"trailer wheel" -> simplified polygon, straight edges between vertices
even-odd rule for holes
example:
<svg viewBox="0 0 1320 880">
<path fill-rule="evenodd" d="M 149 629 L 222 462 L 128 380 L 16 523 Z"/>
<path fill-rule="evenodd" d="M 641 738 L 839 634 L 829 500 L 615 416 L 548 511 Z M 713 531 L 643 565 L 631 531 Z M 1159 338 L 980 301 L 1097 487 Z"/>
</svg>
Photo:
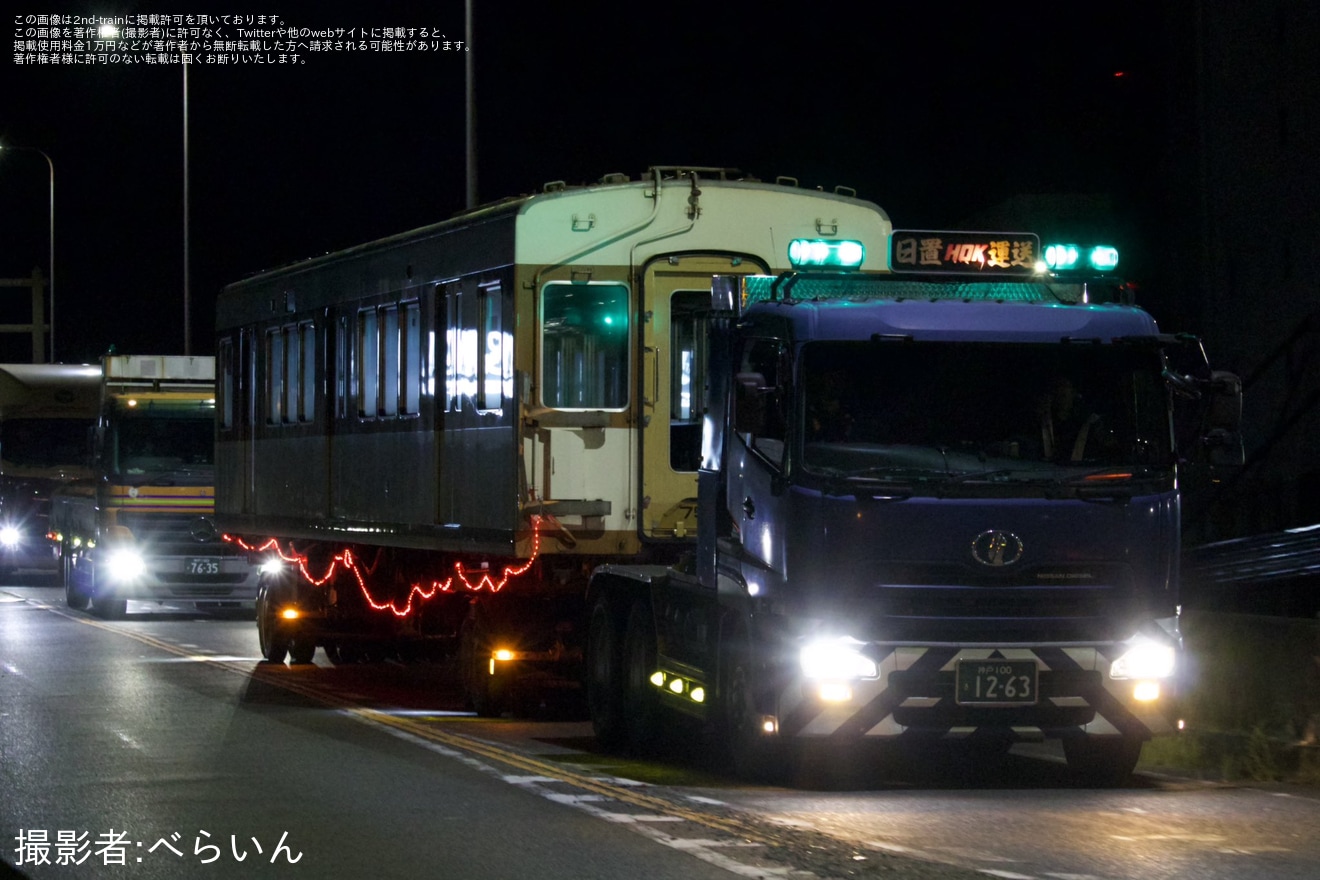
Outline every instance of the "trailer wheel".
<svg viewBox="0 0 1320 880">
<path fill-rule="evenodd" d="M 593 730 L 598 744 L 607 749 L 617 748 L 628 738 L 623 703 L 619 628 L 611 603 L 602 596 L 594 605 L 589 619 L 587 643 L 586 694 Z"/>
<path fill-rule="evenodd" d="M 480 717 L 499 717 L 505 710 L 506 682 L 504 676 L 493 674 L 490 667 L 491 645 L 485 614 L 477 612 L 476 606 L 462 624 L 460 631 L 459 662 L 465 697 L 468 707 Z"/>
<path fill-rule="evenodd" d="M 1078 784 L 1088 787 L 1110 788 L 1119 786 L 1128 781 L 1139 759 L 1143 743 L 1137 739 L 1129 737 L 1079 737 L 1064 738 L 1062 744 L 1069 771 Z"/>
<path fill-rule="evenodd" d="M 260 586 L 256 603 L 256 617 L 261 654 L 267 662 L 277 664 L 283 663 L 287 655 L 289 646 L 287 637 L 280 632 L 276 616 L 276 601 L 269 586 L 263 582 Z"/>
<path fill-rule="evenodd" d="M 68 541 L 66 540 L 61 543 L 60 554 L 60 568 L 62 585 L 65 591 L 66 606 L 75 610 L 84 610 L 90 605 L 90 599 L 86 593 L 77 588 L 73 580 L 72 550 Z"/>
<path fill-rule="evenodd" d="M 623 646 L 624 672 L 622 700 L 624 721 L 630 746 L 638 752 L 647 752 L 655 748 L 658 740 L 660 708 L 655 688 L 649 679 L 656 670 L 657 654 L 655 629 L 649 603 L 643 600 L 636 600 L 630 610 Z"/>
</svg>

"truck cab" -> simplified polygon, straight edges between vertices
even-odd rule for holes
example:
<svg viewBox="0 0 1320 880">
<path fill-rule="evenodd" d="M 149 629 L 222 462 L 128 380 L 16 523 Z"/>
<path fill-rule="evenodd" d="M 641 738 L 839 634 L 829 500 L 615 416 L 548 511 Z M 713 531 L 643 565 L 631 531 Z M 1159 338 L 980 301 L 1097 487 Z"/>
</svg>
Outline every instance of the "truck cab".
<svg viewBox="0 0 1320 880">
<path fill-rule="evenodd" d="M 123 615 L 128 600 L 152 601 L 174 608 L 207 611 L 255 609 L 258 571 L 242 551 L 222 539 L 214 524 L 214 438 L 215 402 L 213 358 L 113 356 L 104 360 L 99 417 L 91 435 L 93 475 L 60 488 L 53 497 L 51 530 L 61 562 L 61 576 L 70 608 L 88 607 L 105 618 Z"/>
<path fill-rule="evenodd" d="M 786 748 L 812 742 L 839 747 L 880 742 L 960 743 L 994 754 L 1022 741 L 1060 740 L 1070 765 L 1084 780 L 1110 784 L 1128 776 L 1147 738 L 1175 730 L 1180 650 L 1178 579 L 1181 457 L 1240 442 L 1232 418 L 1181 437 L 1174 401 L 1188 395 L 1205 412 L 1232 413 L 1235 377 L 1211 373 L 1195 340 L 1163 334 L 1119 284 L 1038 267 L 1036 236 L 894 232 L 888 273 L 799 272 L 717 281 L 698 514 L 699 541 L 691 570 L 605 570 L 594 581 L 600 618 L 588 654 L 588 687 L 598 728 L 610 736 L 645 740 L 647 728 L 624 720 L 668 707 L 706 718 L 729 746 L 734 763 L 752 771 L 776 764 Z M 1190 348 L 1202 358 L 1194 376 L 1173 369 Z"/>
</svg>

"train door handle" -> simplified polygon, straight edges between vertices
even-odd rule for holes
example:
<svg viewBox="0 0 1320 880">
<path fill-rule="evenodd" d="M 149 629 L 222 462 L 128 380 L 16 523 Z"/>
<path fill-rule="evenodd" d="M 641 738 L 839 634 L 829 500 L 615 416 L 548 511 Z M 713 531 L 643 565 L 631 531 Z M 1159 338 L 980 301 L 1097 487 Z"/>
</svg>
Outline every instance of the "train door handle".
<svg viewBox="0 0 1320 880">
<path fill-rule="evenodd" d="M 753 501 L 749 496 L 742 502 L 742 508 L 745 514 L 748 519 L 754 519 L 755 515 L 755 506 Z"/>
</svg>

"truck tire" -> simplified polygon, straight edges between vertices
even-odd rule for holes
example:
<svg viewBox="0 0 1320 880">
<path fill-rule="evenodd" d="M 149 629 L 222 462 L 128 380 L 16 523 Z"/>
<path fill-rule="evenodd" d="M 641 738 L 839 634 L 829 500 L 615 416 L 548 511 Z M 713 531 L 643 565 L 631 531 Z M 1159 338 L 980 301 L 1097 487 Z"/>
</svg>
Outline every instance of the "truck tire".
<svg viewBox="0 0 1320 880">
<path fill-rule="evenodd" d="M 90 599 L 85 593 L 77 588 L 73 580 L 72 550 L 67 540 L 61 543 L 59 560 L 61 580 L 65 593 L 66 605 L 70 608 L 76 610 L 84 610 L 90 605 Z"/>
<path fill-rule="evenodd" d="M 95 563 L 90 566 L 90 577 L 93 587 L 88 591 L 91 598 L 91 607 L 92 613 L 106 620 L 114 620 L 121 619 L 125 616 L 127 604 L 125 599 L 114 597 L 106 586 L 97 584 L 97 573 Z"/>
<path fill-rule="evenodd" d="M 307 635 L 295 635 L 290 642 L 288 648 L 289 659 L 292 664 L 306 665 L 312 663 L 315 654 L 316 646 L 315 642 Z"/>
<path fill-rule="evenodd" d="M 633 602 L 628 618 L 623 645 L 623 666 L 624 670 L 622 694 L 623 717 L 629 745 L 634 752 L 646 753 L 654 750 L 658 744 L 660 729 L 660 707 L 655 687 L 649 679 L 656 670 L 657 654 L 655 629 L 649 602 L 640 599 Z"/>
<path fill-rule="evenodd" d="M 263 582 L 259 588 L 256 604 L 256 617 L 260 649 L 262 656 L 266 662 L 277 664 L 284 663 L 289 647 L 287 638 L 280 630 L 277 624 L 276 612 L 277 602 L 271 594 L 271 587 Z"/>
<path fill-rule="evenodd" d="M 731 766 L 738 777 L 755 782 L 775 781 L 785 775 L 784 763 L 786 750 L 777 733 L 768 734 L 761 729 L 762 721 L 757 698 L 757 673 L 751 648 L 744 628 L 740 627 L 729 635 L 720 665 L 721 673 L 719 724 L 721 737 Z"/>
<path fill-rule="evenodd" d="M 1139 759 L 1143 741 L 1129 737 L 1093 737 L 1079 736 L 1064 739 L 1062 745 L 1070 773 L 1078 784 L 1087 787 L 1107 788 L 1120 786 L 1128 781 Z"/>
<path fill-rule="evenodd" d="M 95 597 L 92 601 L 92 609 L 93 613 L 105 620 L 115 620 L 122 619 L 126 613 L 126 600 L 102 594 Z"/>
<path fill-rule="evenodd" d="M 600 597 L 591 610 L 588 627 L 586 674 L 586 695 L 589 713 L 596 741 L 602 748 L 613 749 L 622 746 L 627 739 L 622 690 L 621 628 L 612 604 L 604 597 Z"/>
</svg>

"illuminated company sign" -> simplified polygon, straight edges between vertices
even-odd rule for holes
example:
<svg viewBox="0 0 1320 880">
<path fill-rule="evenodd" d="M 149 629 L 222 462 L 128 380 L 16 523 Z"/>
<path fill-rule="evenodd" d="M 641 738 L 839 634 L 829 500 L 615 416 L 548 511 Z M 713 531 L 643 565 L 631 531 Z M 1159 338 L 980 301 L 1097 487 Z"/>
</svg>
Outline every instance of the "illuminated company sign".
<svg viewBox="0 0 1320 880">
<path fill-rule="evenodd" d="M 947 274 L 1020 275 L 1033 273 L 1040 256 L 1039 237 L 1032 233 L 1001 233 L 915 230 L 895 230 L 890 237 L 890 270 L 896 272 L 918 272 Z"/>
</svg>

